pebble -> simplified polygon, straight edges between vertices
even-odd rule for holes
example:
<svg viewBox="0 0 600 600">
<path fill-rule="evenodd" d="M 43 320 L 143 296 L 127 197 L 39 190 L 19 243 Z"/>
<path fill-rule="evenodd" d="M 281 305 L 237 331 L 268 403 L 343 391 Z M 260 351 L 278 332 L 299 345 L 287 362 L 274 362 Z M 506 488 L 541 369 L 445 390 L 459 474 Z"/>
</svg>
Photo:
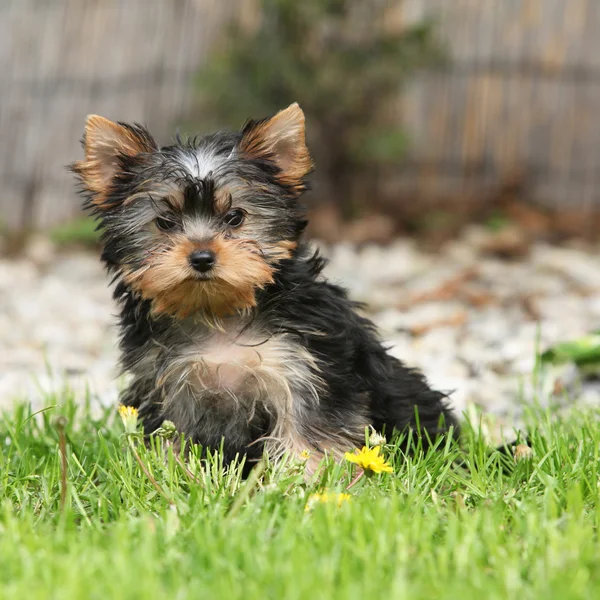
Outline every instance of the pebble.
<svg viewBox="0 0 600 600">
<path fill-rule="evenodd" d="M 436 255 L 420 250 L 412 239 L 400 239 L 387 246 L 366 245 L 359 248 L 347 243 L 321 248 L 330 261 L 326 273 L 330 281 L 346 286 L 354 299 L 369 303 L 365 313 L 377 324 L 391 354 L 424 372 L 433 386 L 450 393 L 451 406 L 468 417 L 484 413 L 506 431 L 519 424 L 527 407 L 536 401 L 542 405 L 565 404 L 600 405 L 600 383 L 585 381 L 573 365 L 548 368 L 534 378 L 532 374 L 536 366 L 535 350 L 600 329 L 600 253 L 594 248 L 559 247 L 543 243 L 534 244 L 527 253 L 505 261 L 481 250 L 485 246 L 481 230 L 474 230 L 451 242 Z M 116 311 L 103 267 L 94 253 L 85 251 L 59 251 L 47 240 L 38 236 L 19 258 L 0 258 L 0 408 L 22 398 L 39 405 L 47 393 L 59 393 L 65 386 L 82 399 L 88 392 L 100 404 L 114 404 L 125 381 L 117 378 Z"/>
</svg>

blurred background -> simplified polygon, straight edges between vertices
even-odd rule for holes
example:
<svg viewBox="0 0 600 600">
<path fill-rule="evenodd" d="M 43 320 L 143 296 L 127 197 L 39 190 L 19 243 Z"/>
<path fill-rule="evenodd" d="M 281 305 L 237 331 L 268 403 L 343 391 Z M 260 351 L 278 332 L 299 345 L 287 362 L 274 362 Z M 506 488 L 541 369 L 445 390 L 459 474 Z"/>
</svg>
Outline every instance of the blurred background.
<svg viewBox="0 0 600 600">
<path fill-rule="evenodd" d="M 114 309 L 99 262 L 94 227 L 82 214 L 66 165 L 81 156 L 79 142 L 87 113 L 146 124 L 160 142 L 169 143 L 175 131 L 194 133 L 241 126 L 246 119 L 267 116 L 297 100 L 306 113 L 308 141 L 317 165 L 308 202 L 312 217 L 311 233 L 332 261 L 327 275 L 349 287 L 353 297 L 370 303 L 369 311 L 396 355 L 425 371 L 433 383 L 450 392 L 458 411 L 479 407 L 509 425 L 533 398 L 555 403 L 600 401 L 600 391 L 590 370 L 598 340 L 589 334 L 600 328 L 600 266 L 597 253 L 600 210 L 600 5 L 593 0 L 200 0 L 5 0 L 0 7 L 0 316 L 0 402 L 68 381 L 107 401 L 116 396 Z M 579 347 L 565 357 L 555 344 L 585 336 L 584 360 Z M 546 351 L 549 377 L 531 379 L 530 374 L 540 366 L 535 350 Z"/>
</svg>

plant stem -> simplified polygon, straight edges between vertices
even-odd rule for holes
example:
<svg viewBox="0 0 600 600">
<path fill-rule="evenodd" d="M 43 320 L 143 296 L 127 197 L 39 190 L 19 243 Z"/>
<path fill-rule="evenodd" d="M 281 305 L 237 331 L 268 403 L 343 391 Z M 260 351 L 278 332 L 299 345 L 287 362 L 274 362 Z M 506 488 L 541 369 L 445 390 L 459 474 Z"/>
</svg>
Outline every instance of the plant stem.
<svg viewBox="0 0 600 600">
<path fill-rule="evenodd" d="M 61 482 L 60 505 L 61 512 L 65 510 L 67 491 L 67 467 L 68 469 L 66 450 L 66 435 L 65 430 L 67 421 L 65 417 L 58 417 L 55 425 L 59 435 L 59 450 L 61 458 Z"/>
<path fill-rule="evenodd" d="M 365 472 L 363 471 L 365 470 L 360 470 L 354 478 L 349 484 L 346 489 L 347 490 L 351 489 L 363 476 Z"/>
</svg>

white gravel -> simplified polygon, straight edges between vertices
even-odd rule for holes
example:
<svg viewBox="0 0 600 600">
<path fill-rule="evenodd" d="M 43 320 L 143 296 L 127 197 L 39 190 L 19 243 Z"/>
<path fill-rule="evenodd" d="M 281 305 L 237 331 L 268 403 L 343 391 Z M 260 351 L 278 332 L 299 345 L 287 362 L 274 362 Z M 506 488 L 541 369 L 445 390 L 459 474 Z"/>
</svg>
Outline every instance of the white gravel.
<svg viewBox="0 0 600 600">
<path fill-rule="evenodd" d="M 323 250 L 332 260 L 327 272 L 329 279 L 348 287 L 353 298 L 369 303 L 368 314 L 379 326 L 392 354 L 425 372 L 433 386 L 452 392 L 452 404 L 462 413 L 474 405 L 506 427 L 518 423 L 524 407 L 535 399 L 542 403 L 579 403 L 600 405 L 600 385 L 585 381 L 571 364 L 549 370 L 534 387 L 535 350 L 600 328 L 600 253 L 591 249 L 534 244 L 527 256 L 511 262 L 484 255 L 472 240 L 482 236 L 482 231 L 472 231 L 434 255 L 420 251 L 412 240 L 401 239 L 387 247 L 367 246 L 360 249 L 343 244 Z M 59 253 L 44 239 L 35 239 L 19 259 L 0 259 L 0 407 L 24 397 L 38 405 L 49 392 L 63 392 L 66 384 L 79 398 L 88 393 L 102 403 L 115 402 L 121 382 L 117 381 L 116 313 L 103 269 L 94 253 Z"/>
</svg>

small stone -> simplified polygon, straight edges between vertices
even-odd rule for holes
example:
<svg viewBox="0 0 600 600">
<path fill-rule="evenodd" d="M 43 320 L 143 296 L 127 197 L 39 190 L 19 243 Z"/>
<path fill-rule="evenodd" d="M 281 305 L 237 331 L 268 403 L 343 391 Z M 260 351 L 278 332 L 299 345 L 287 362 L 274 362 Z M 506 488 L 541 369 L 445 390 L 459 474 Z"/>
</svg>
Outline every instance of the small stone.
<svg viewBox="0 0 600 600">
<path fill-rule="evenodd" d="M 505 261 L 484 250 L 491 233 L 484 227 L 470 227 L 462 238 L 448 243 L 436 254 L 422 251 L 412 239 L 398 239 L 384 247 L 370 243 L 361 248 L 349 242 L 331 244 L 324 249 L 330 260 L 324 275 L 331 281 L 349 288 L 350 298 L 368 303 L 364 313 L 373 319 L 390 354 L 423 371 L 433 387 L 450 393 L 449 404 L 460 414 L 475 404 L 496 430 L 502 426 L 511 431 L 520 421 L 527 403 L 600 406 L 600 385 L 586 379 L 575 365 L 543 368 L 534 380 L 532 374 L 536 366 L 535 352 L 600 328 L 600 261 L 597 254 L 584 246 L 567 248 L 537 243 L 526 253 Z M 77 250 L 69 254 L 56 253 L 47 240 L 36 236 L 21 258 L 0 258 L 0 406 L 5 406 L 17 396 L 41 403 L 40 389 L 55 391 L 68 384 L 78 399 L 89 393 L 97 406 L 114 404 L 129 377 L 118 378 L 118 329 L 108 280 L 96 253 Z"/>
<path fill-rule="evenodd" d="M 46 266 L 53 262 L 55 257 L 55 245 L 45 236 L 36 234 L 30 238 L 24 250 L 24 255 L 27 260 L 31 261 L 34 265 L 41 266 Z"/>
</svg>

